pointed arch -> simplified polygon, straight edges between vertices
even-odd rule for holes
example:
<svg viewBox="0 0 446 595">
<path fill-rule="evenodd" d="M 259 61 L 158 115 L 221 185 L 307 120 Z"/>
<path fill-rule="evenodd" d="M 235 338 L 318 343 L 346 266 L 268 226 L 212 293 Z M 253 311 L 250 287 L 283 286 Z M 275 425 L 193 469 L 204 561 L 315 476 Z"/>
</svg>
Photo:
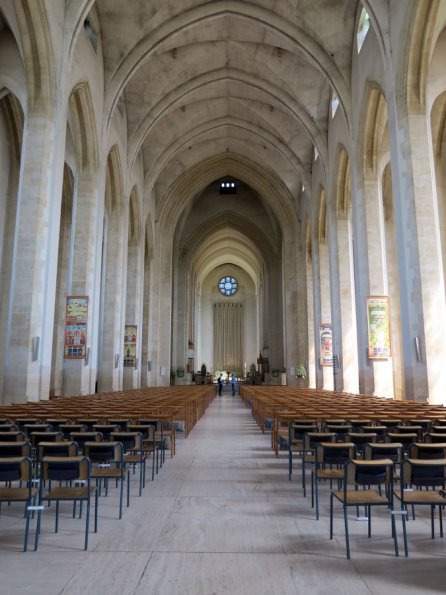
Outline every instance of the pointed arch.
<svg viewBox="0 0 446 595">
<path fill-rule="evenodd" d="M 116 144 L 111 149 L 108 155 L 106 169 L 106 180 L 105 203 L 106 210 L 109 215 L 113 213 L 121 213 L 123 208 L 123 183 L 121 162 L 119 150 Z"/>
<path fill-rule="evenodd" d="M 387 119 L 387 105 L 385 97 L 382 91 L 375 83 L 369 82 L 368 87 L 368 92 L 365 97 L 364 121 L 363 154 L 363 159 L 364 171 L 376 172 L 377 168 L 379 151 L 382 145 L 383 136 L 386 130 Z"/>
<path fill-rule="evenodd" d="M 76 147 L 77 159 L 79 171 L 90 173 L 96 171 L 98 164 L 98 146 L 96 122 L 90 90 L 88 82 L 85 81 L 78 84 L 73 90 L 69 99 L 69 106 L 72 132 Z"/>
<path fill-rule="evenodd" d="M 140 235 L 141 229 L 141 222 L 139 201 L 138 190 L 136 185 L 134 185 L 131 192 L 129 202 L 129 243 L 136 244 L 139 242 Z"/>
</svg>

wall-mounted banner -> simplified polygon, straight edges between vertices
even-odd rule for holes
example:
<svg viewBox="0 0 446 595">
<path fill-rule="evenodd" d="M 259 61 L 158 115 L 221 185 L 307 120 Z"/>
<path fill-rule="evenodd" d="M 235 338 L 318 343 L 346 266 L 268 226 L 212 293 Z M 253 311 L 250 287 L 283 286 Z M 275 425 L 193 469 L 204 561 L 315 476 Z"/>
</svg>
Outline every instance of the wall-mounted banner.
<svg viewBox="0 0 446 595">
<path fill-rule="evenodd" d="M 368 296 L 367 301 L 368 344 L 368 355 L 369 359 L 387 359 L 391 357 L 390 327 L 389 306 L 389 300 L 388 296 Z"/>
<path fill-rule="evenodd" d="M 332 366 L 333 361 L 332 344 L 332 327 L 331 323 L 320 323 L 320 366 Z"/>
<path fill-rule="evenodd" d="M 123 363 L 124 367 L 135 367 L 136 363 L 136 349 L 137 327 L 136 325 L 125 325 L 124 344 L 124 359 Z"/>
<path fill-rule="evenodd" d="M 88 296 L 67 296 L 65 331 L 65 338 L 64 357 L 68 359 L 85 359 L 87 356 L 87 333 L 88 311 Z"/>
</svg>

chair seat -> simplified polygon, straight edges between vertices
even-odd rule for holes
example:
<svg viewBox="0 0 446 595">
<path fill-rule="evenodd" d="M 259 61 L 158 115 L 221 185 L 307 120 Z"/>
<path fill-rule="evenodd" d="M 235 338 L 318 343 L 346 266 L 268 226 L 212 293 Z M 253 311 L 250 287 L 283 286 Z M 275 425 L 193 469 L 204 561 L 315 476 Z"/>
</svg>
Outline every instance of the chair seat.
<svg viewBox="0 0 446 595">
<path fill-rule="evenodd" d="M 404 490 L 404 500 L 406 504 L 433 504 L 446 505 L 446 498 L 441 495 L 438 491 L 430 490 L 416 490 L 410 491 Z M 397 498 L 401 500 L 401 491 L 395 491 L 394 493 Z"/>
<path fill-rule="evenodd" d="M 316 477 L 319 479 L 323 479 L 334 480 L 343 479 L 344 475 L 344 473 L 343 469 L 318 469 L 316 472 Z"/>
<path fill-rule="evenodd" d="M 104 478 L 114 478 L 119 479 L 122 475 L 121 469 L 115 467 L 103 468 L 98 468 L 96 467 L 92 469 L 91 476 L 93 479 Z"/>
<path fill-rule="evenodd" d="M 67 487 L 57 486 L 52 488 L 50 492 L 43 493 L 42 500 L 69 500 L 86 499 L 89 493 L 92 494 L 97 490 L 94 486 L 89 488 L 85 487 Z"/>
<path fill-rule="evenodd" d="M 0 502 L 14 501 L 28 501 L 30 494 L 30 490 L 24 487 L 22 488 L 18 487 L 16 488 L 0 488 Z M 32 488 L 31 493 L 31 497 L 34 497 L 37 493 L 37 488 Z"/>
<path fill-rule="evenodd" d="M 373 490 L 358 490 L 356 491 L 347 491 L 349 492 L 340 491 L 332 492 L 334 497 L 336 497 L 339 501 L 349 505 L 356 506 L 354 505 L 363 506 L 384 504 L 388 504 L 388 498 L 379 494 Z"/>
</svg>

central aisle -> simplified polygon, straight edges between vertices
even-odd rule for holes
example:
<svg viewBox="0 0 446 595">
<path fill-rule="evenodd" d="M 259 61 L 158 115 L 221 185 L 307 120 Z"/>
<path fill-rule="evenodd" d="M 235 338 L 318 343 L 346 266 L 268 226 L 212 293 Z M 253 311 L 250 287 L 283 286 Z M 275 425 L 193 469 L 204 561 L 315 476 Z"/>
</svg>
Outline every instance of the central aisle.
<svg viewBox="0 0 446 595">
<path fill-rule="evenodd" d="M 116 501 L 111 497 L 101 500 L 99 534 L 91 534 L 91 551 L 82 552 L 79 534 L 68 543 L 62 534 L 43 533 L 39 552 L 26 554 L 1 550 L 0 569 L 5 593 L 61 594 L 66 595 L 221 595 L 283 595 L 327 593 L 347 595 L 382 594 L 392 589 L 392 594 L 430 592 L 425 583 L 429 581 L 433 592 L 442 591 L 445 579 L 444 546 L 435 539 L 436 557 L 412 550 L 410 559 L 395 559 L 387 523 L 380 536 L 380 523 L 375 524 L 373 540 L 366 539 L 364 523 L 352 524 L 352 533 L 361 536 L 352 543 L 352 561 L 345 560 L 342 519 L 337 510 L 334 542 L 328 539 L 327 496 L 320 521 L 316 521 L 309 498 L 303 499 L 299 472 L 288 482 L 286 452 L 276 459 L 270 447 L 270 435 L 262 434 L 239 398 L 226 395 L 215 399 L 187 439 L 179 435 L 176 456 L 168 460 L 154 483 L 148 481 L 142 498 L 134 496 L 121 521 L 116 520 Z"/>
</svg>

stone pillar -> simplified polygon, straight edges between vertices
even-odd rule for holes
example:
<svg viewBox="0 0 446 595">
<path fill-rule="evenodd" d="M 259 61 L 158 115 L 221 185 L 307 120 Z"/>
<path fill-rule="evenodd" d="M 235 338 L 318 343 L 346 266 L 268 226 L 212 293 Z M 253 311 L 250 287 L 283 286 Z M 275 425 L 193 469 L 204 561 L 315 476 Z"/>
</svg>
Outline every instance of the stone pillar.
<svg viewBox="0 0 446 595">
<path fill-rule="evenodd" d="M 23 140 L 17 211 L 17 218 L 12 271 L 11 303 L 6 345 L 4 391 L 7 402 L 36 401 L 49 398 L 56 281 L 65 132 L 65 115 L 36 108 L 26 118 Z"/>
</svg>

